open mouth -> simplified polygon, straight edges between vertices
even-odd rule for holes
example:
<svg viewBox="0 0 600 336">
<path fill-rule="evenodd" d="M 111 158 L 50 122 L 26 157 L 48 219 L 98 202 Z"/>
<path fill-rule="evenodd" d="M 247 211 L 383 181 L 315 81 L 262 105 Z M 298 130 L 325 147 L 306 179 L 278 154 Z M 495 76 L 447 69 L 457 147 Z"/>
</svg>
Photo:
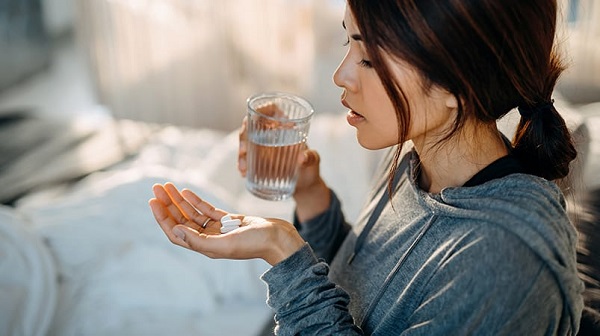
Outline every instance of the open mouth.
<svg viewBox="0 0 600 336">
<path fill-rule="evenodd" d="M 349 110 L 346 116 L 347 122 L 352 126 L 358 127 L 358 125 L 363 123 L 366 119 L 360 114 L 352 110 Z"/>
<path fill-rule="evenodd" d="M 351 109 L 350 109 L 348 113 L 350 114 L 354 117 L 359 117 L 364 118 L 364 116 Z"/>
<path fill-rule="evenodd" d="M 353 110 L 351 106 L 347 103 L 345 99 L 342 99 L 341 102 L 342 105 L 349 109 L 349 113 L 351 113 L 357 116 L 364 117 L 359 113 Z"/>
<path fill-rule="evenodd" d="M 355 126 L 364 121 L 365 117 L 359 113 L 353 110 L 351 106 L 347 103 L 345 99 L 342 98 L 341 102 L 343 106 L 344 106 L 349 109 L 348 113 L 347 114 L 347 120 L 350 125 Z"/>
</svg>

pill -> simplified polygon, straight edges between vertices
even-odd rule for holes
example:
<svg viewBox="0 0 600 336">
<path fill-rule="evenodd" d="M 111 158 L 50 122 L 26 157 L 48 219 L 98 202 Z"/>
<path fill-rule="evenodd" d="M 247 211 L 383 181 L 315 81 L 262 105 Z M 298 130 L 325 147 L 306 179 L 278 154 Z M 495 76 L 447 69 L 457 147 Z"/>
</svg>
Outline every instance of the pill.
<svg viewBox="0 0 600 336">
<path fill-rule="evenodd" d="M 241 220 L 237 219 L 231 219 L 233 220 L 223 221 L 221 222 L 222 226 L 227 227 L 234 226 L 239 227 L 241 224 Z"/>
<path fill-rule="evenodd" d="M 228 214 L 224 216 L 220 219 L 221 223 L 223 223 L 223 222 L 232 220 L 231 216 Z"/>
<path fill-rule="evenodd" d="M 229 227 L 221 227 L 220 231 L 221 231 L 222 234 L 227 233 L 237 229 L 239 227 L 237 226 L 231 226 Z"/>
</svg>

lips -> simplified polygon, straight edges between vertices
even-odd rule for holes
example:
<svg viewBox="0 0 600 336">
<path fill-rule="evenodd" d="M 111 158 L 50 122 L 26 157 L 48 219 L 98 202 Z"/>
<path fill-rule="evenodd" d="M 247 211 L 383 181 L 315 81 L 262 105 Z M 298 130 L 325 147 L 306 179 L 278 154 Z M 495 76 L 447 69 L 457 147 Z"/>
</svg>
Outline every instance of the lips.
<svg viewBox="0 0 600 336">
<path fill-rule="evenodd" d="M 341 102 L 341 104 L 350 110 L 350 113 L 357 115 L 361 117 L 363 117 L 362 115 L 358 113 L 347 103 L 345 99 L 342 99 Z"/>
<path fill-rule="evenodd" d="M 343 96 L 341 102 L 343 106 L 347 107 L 349 110 L 346 116 L 346 119 L 348 123 L 352 126 L 357 127 L 361 124 L 366 120 L 365 117 L 358 113 L 353 110 L 351 106 L 347 103 Z"/>
<path fill-rule="evenodd" d="M 341 102 L 342 105 L 349 109 L 352 109 L 346 101 L 345 99 L 342 99 Z"/>
</svg>

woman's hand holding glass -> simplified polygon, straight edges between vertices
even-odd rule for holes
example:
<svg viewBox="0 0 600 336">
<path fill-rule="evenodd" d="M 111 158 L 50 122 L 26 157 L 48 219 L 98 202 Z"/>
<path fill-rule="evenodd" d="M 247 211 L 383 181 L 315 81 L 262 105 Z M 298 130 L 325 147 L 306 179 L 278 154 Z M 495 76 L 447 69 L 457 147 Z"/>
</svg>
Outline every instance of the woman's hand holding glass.
<svg viewBox="0 0 600 336">
<path fill-rule="evenodd" d="M 221 224 L 220 219 L 229 213 L 215 207 L 202 199 L 190 190 L 185 189 L 180 192 L 171 182 L 164 185 L 157 184 L 152 187 L 155 197 L 148 202 L 156 220 L 171 242 L 178 245 L 216 259 L 248 259 L 261 258 L 273 266 L 288 257 L 301 248 L 305 243 L 291 223 L 278 219 L 229 214 L 234 219 L 238 219 L 242 222 L 239 228 L 225 234 L 220 232 Z"/>
<path fill-rule="evenodd" d="M 320 159 L 319 154 L 315 151 L 307 147 L 300 154 L 298 158 L 299 172 L 295 190 L 293 196 L 296 203 L 296 215 L 301 222 L 314 217 L 324 212 L 329 206 L 331 199 L 330 191 L 328 187 L 320 176 Z M 247 150 L 248 146 L 247 125 L 247 117 L 243 119 L 239 134 L 238 169 L 241 175 L 245 177 L 247 169 Z M 261 113 L 277 116 L 277 107 L 273 105 L 267 105 L 261 109 Z"/>
</svg>

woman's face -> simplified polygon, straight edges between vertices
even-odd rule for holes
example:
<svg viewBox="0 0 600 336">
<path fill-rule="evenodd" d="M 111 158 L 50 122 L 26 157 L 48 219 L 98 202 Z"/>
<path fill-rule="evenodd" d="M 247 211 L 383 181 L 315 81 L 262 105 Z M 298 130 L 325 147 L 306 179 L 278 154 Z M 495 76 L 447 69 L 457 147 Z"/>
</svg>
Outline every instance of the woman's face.
<svg viewBox="0 0 600 336">
<path fill-rule="evenodd" d="M 374 68 L 371 67 L 363 40 L 350 10 L 346 8 L 344 23 L 348 37 L 348 52 L 335 72 L 333 77 L 335 84 L 343 89 L 342 98 L 342 104 L 351 110 L 347 114 L 348 123 L 357 129 L 357 139 L 361 146 L 368 149 L 379 149 L 398 144 L 398 121 L 394 107 L 383 86 Z M 412 140 L 418 148 L 426 144 L 427 137 L 441 138 L 440 131 L 444 131 L 453 120 L 456 102 L 453 96 L 436 86 L 424 90 L 422 77 L 411 66 L 384 53 L 385 58 L 395 79 L 406 95 L 411 111 L 411 123 L 407 140 Z"/>
</svg>

